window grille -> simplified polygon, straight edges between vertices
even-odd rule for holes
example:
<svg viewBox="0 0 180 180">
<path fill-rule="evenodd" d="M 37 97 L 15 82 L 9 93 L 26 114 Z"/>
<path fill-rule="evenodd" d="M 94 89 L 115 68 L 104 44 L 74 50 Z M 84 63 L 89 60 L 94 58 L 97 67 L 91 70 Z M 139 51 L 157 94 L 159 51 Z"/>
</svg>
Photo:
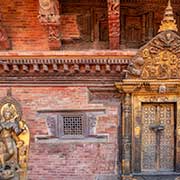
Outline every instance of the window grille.
<svg viewBox="0 0 180 180">
<path fill-rule="evenodd" d="M 81 138 L 93 135 L 95 134 L 94 128 L 96 125 L 96 116 L 91 114 L 91 115 L 86 112 L 62 112 L 64 113 L 60 113 L 48 116 L 47 118 L 48 134 L 53 137 L 60 138 Z"/>
<path fill-rule="evenodd" d="M 85 113 L 69 112 L 65 113 L 62 113 L 58 115 L 57 122 L 57 128 L 56 133 L 57 131 L 57 137 L 62 138 L 68 138 L 66 137 L 75 138 L 83 137 L 87 135 L 88 135 L 88 125 L 86 115 Z"/>
<path fill-rule="evenodd" d="M 71 135 L 83 135 L 83 120 L 82 116 L 64 116 L 63 119 L 63 128 L 65 137 L 67 135 L 73 136 Z"/>
</svg>

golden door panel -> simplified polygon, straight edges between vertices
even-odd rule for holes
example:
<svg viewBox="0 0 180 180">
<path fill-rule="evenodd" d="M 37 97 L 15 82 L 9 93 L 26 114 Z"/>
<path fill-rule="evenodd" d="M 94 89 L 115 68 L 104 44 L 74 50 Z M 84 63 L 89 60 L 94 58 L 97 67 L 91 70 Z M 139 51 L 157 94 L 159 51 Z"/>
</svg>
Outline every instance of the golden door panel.
<svg viewBox="0 0 180 180">
<path fill-rule="evenodd" d="M 174 119 L 174 105 L 172 104 L 160 104 L 152 103 L 150 104 L 143 104 L 142 107 L 142 129 L 141 160 L 141 171 L 147 172 L 150 171 L 173 171 L 174 169 L 174 151 L 175 151 L 174 147 L 175 143 L 174 134 L 174 126 L 175 128 Z"/>
</svg>

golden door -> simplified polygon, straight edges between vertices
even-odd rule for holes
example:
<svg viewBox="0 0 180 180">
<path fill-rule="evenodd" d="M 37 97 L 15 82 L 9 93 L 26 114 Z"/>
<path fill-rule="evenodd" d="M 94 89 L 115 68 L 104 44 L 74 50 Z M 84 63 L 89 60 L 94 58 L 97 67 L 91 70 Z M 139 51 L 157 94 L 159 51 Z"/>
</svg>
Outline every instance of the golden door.
<svg viewBox="0 0 180 180">
<path fill-rule="evenodd" d="M 141 139 L 142 137 L 141 152 L 141 171 L 144 172 L 154 172 L 152 171 L 159 172 L 174 171 L 175 138 L 174 135 L 175 125 L 174 114 L 174 104 L 160 104 L 156 103 L 152 104 L 153 103 L 149 104 L 143 104 L 142 109 L 142 134 Z"/>
</svg>

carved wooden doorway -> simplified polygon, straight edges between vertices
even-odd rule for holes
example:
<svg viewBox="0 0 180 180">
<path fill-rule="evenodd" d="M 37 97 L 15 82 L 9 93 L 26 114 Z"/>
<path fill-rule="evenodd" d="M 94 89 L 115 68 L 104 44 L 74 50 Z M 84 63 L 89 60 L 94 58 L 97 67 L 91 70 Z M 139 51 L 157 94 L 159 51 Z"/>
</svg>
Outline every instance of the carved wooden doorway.
<svg viewBox="0 0 180 180">
<path fill-rule="evenodd" d="M 141 144 L 141 172 L 172 172 L 174 171 L 174 167 L 175 161 L 174 163 L 175 147 L 175 135 L 174 137 L 175 131 L 175 109 L 174 104 L 168 103 L 169 104 L 157 103 L 145 103 L 143 104 L 142 105 L 142 121 Z"/>
<path fill-rule="evenodd" d="M 124 94 L 123 104 L 122 123 L 122 179 L 125 180 L 150 180 L 177 180 L 180 176 L 180 72 L 180 47 L 179 45 L 180 39 L 173 15 L 171 4 L 169 0 L 161 25 L 159 29 L 159 34 L 148 43 L 140 49 L 130 63 L 126 71 L 124 71 L 125 77 L 120 83 L 116 83 L 116 87 Z"/>
</svg>

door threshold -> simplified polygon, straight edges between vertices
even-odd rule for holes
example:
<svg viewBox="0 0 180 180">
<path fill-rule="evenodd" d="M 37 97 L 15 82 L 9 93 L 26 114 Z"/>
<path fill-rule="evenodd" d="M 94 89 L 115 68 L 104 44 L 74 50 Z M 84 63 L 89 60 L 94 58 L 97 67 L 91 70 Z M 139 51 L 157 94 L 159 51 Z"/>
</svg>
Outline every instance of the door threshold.
<svg viewBox="0 0 180 180">
<path fill-rule="evenodd" d="M 145 172 L 146 173 L 141 172 L 143 173 L 134 173 L 131 175 L 136 176 L 172 176 L 170 175 L 176 176 L 180 176 L 180 173 L 172 172 L 147 172 L 149 173 Z"/>
</svg>

